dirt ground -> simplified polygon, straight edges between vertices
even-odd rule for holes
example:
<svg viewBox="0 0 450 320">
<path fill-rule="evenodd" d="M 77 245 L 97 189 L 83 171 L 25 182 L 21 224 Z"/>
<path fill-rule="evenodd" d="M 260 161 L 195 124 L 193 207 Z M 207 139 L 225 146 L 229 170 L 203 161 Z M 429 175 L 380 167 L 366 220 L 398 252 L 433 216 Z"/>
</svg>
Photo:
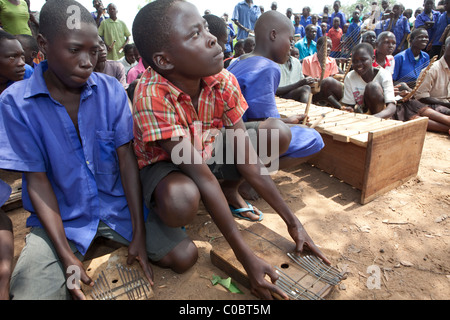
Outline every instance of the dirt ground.
<svg viewBox="0 0 450 320">
<path fill-rule="evenodd" d="M 381 196 L 366 205 L 359 204 L 360 192 L 326 173 L 308 164 L 292 170 L 277 173 L 273 178 L 284 198 L 302 222 L 308 232 L 336 267 L 348 270 L 347 277 L 327 296 L 326 300 L 447 300 L 450 296 L 450 136 L 443 134 L 427 133 L 418 175 L 403 185 Z M 232 294 L 219 285 L 213 286 L 211 280 L 214 274 L 225 278 L 229 277 L 211 263 L 209 252 L 215 240 L 221 236 L 208 214 L 202 210 L 193 224 L 187 227 L 187 232 L 199 247 L 199 260 L 193 268 L 182 275 L 153 266 L 155 276 L 154 299 L 169 300 L 256 300 L 245 287 L 237 284 L 244 294 Z M 26 212 L 21 208 L 7 212 L 13 221 L 15 240 L 15 257 L 17 258 L 24 244 L 24 237 L 28 231 L 25 227 Z M 289 239 L 283 220 L 262 200 L 252 202 L 266 214 L 261 223 Z M 374 267 L 381 272 L 380 286 L 377 287 L 368 269 Z M 247 228 L 252 223 L 237 219 L 240 228 Z"/>
</svg>

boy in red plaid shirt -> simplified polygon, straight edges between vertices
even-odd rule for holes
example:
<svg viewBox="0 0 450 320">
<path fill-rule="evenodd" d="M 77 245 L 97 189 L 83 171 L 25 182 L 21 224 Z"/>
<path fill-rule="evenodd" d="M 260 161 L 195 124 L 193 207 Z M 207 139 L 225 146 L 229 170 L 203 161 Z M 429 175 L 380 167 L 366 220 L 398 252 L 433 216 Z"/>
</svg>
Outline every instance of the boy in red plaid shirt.
<svg viewBox="0 0 450 320">
<path fill-rule="evenodd" d="M 277 278 L 274 269 L 262 259 L 256 256 L 243 240 L 233 220 L 230 208 L 242 208 L 242 217 L 251 220 L 262 219 L 262 213 L 239 196 L 238 187 L 244 178 L 271 205 L 287 224 L 288 230 L 296 244 L 296 253 L 302 252 L 305 247 L 329 263 L 311 239 L 298 219 L 288 207 L 268 174 L 261 174 L 266 168 L 259 159 L 250 141 L 249 132 L 256 132 L 256 139 L 261 140 L 259 134 L 263 130 L 269 133 L 268 141 L 274 141 L 273 145 L 265 146 L 279 155 L 287 149 L 290 141 L 290 130 L 280 120 L 274 119 L 248 124 L 247 129 L 241 117 L 247 107 L 235 77 L 223 68 L 223 53 L 215 37 L 209 33 L 206 21 L 199 14 L 195 6 L 182 0 L 158 0 L 150 3 L 139 11 L 133 25 L 133 37 L 140 54 L 150 67 L 145 72 L 136 88 L 134 99 L 135 152 L 138 158 L 145 202 L 150 209 L 149 219 L 154 219 L 154 223 L 160 226 L 160 233 L 155 239 L 155 256 L 148 256 L 158 265 L 171 268 L 177 272 L 184 272 L 196 262 L 198 253 L 195 245 L 180 228 L 190 223 L 196 215 L 201 200 L 248 274 L 252 291 L 257 297 L 271 299 L 271 291 L 287 297 L 277 286 L 264 279 L 267 274 L 274 282 Z M 223 127 L 232 131 L 234 138 L 233 149 L 225 149 L 234 155 L 233 160 L 222 165 L 217 161 L 211 161 L 221 150 L 213 143 Z M 236 142 L 244 143 L 243 149 L 236 146 L 243 146 Z M 278 136 L 278 140 L 270 139 Z M 218 179 L 223 180 L 220 185 Z"/>
</svg>

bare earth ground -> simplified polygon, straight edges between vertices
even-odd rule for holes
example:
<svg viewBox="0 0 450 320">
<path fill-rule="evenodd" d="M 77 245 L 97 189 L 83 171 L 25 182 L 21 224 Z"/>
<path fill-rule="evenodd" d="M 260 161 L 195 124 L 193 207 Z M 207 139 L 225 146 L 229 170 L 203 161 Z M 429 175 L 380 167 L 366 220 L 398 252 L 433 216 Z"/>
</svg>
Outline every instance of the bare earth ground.
<svg viewBox="0 0 450 320">
<path fill-rule="evenodd" d="M 327 300 L 448 300 L 450 295 L 450 139 L 448 135 L 427 133 L 419 171 L 417 177 L 365 205 L 359 204 L 360 192 L 326 173 L 307 164 L 286 172 L 279 172 L 273 177 L 284 198 L 303 223 L 308 232 L 334 265 L 348 270 L 348 277 L 328 296 Z M 211 280 L 214 274 L 225 278 L 229 277 L 211 263 L 209 254 L 211 243 L 221 235 L 205 211 L 201 211 L 193 224 L 187 227 L 187 232 L 199 247 L 199 261 L 191 270 L 181 275 L 153 266 L 155 276 L 154 299 L 169 300 L 253 300 L 257 299 L 241 285 L 237 284 L 244 294 L 232 294 L 219 285 L 213 287 Z M 13 219 L 15 238 L 15 257 L 17 258 L 24 244 L 24 237 L 28 231 L 25 227 L 26 212 L 21 208 L 7 213 Z M 252 202 L 266 214 L 261 223 L 289 239 L 283 220 L 262 200 Z M 367 272 L 370 266 L 378 267 L 381 275 L 380 287 L 370 289 L 371 274 Z M 241 228 L 251 226 L 249 222 L 236 220 Z"/>
</svg>

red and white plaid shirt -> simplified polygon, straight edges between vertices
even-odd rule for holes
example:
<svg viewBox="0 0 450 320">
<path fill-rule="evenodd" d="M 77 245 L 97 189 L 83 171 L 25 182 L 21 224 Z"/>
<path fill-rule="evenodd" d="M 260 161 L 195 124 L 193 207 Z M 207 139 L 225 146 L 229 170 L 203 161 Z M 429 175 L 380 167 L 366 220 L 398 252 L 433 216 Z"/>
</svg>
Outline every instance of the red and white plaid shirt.
<svg viewBox="0 0 450 320">
<path fill-rule="evenodd" d="M 219 130 L 224 126 L 231 126 L 238 122 L 248 107 L 240 89 L 237 79 L 225 69 L 216 75 L 203 78 L 201 82 L 202 87 L 198 102 L 198 112 L 193 106 L 190 96 L 183 92 L 162 76 L 149 67 L 142 76 L 135 90 L 133 108 L 134 130 L 134 147 L 140 169 L 150 164 L 165 160 L 170 161 L 170 155 L 160 147 L 157 141 L 180 137 L 188 137 L 201 153 L 204 160 L 210 159 L 215 135 L 210 133 Z"/>
</svg>

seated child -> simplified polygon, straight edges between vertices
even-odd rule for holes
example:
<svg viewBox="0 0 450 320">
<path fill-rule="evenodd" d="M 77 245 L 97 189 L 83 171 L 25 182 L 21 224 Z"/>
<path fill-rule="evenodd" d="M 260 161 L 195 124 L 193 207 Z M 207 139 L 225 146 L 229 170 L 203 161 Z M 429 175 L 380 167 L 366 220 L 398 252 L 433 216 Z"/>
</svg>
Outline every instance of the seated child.
<svg viewBox="0 0 450 320">
<path fill-rule="evenodd" d="M 428 131 L 449 132 L 450 128 L 450 102 L 448 86 L 450 82 L 449 70 L 450 62 L 450 37 L 448 37 L 444 44 L 444 55 L 432 65 L 425 76 L 422 83 L 418 88 L 415 94 L 415 98 L 427 107 L 419 112 L 419 115 L 429 117 Z"/>
<path fill-rule="evenodd" d="M 328 97 L 331 95 L 338 101 L 342 99 L 343 86 L 341 82 L 333 77 L 340 77 L 338 76 L 344 73 L 338 67 L 335 59 L 330 56 L 332 45 L 331 39 L 325 36 L 318 39 L 317 44 L 317 52 L 312 56 L 307 57 L 304 59 L 302 64 L 303 68 L 303 74 L 319 80 L 322 78 L 322 81 L 317 85 L 320 85 L 320 91 L 314 94 L 313 101 L 315 103 L 321 101 L 327 104 Z M 326 60 L 324 73 L 322 73 L 322 68 L 324 57 L 324 49 L 327 50 L 326 55 Z"/>
<path fill-rule="evenodd" d="M 243 117 L 244 121 L 255 121 L 264 120 L 271 117 L 280 118 L 275 99 L 275 95 L 280 81 L 280 69 L 278 64 L 284 64 L 290 55 L 290 41 L 293 37 L 293 26 L 285 27 L 289 20 L 280 13 L 271 11 L 264 14 L 259 18 L 255 32 L 256 43 L 255 50 L 250 54 L 242 56 L 228 68 L 238 79 L 240 87 L 249 107 Z M 284 169 L 305 161 L 320 151 L 324 146 L 322 138 L 316 130 L 292 124 L 300 124 L 305 115 L 295 115 L 281 120 L 291 125 L 292 138 L 288 151 L 281 155 L 280 168 Z M 285 43 L 278 43 L 270 34 L 272 29 L 277 30 L 277 37 Z M 279 28 L 274 23 L 280 23 Z"/>
<path fill-rule="evenodd" d="M 12 267 L 14 252 L 14 244 L 12 223 L 9 217 L 0 209 L 0 300 L 9 300 L 9 293 L 10 279 L 12 271 Z M 9 185 L 0 179 L 0 207 L 8 200 L 11 193 L 11 189 Z"/>
<path fill-rule="evenodd" d="M 424 50 L 426 47 L 429 40 L 427 29 L 419 28 L 411 31 L 410 42 L 410 48 L 407 49 L 395 55 L 395 66 L 393 74 L 393 79 L 394 83 L 405 83 L 412 89 L 415 87 L 416 81 L 421 71 L 429 65 L 430 59 L 429 55 Z"/>
<path fill-rule="evenodd" d="M 0 93 L 15 82 L 25 79 L 30 77 L 33 72 L 33 68 L 24 62 L 24 51 L 21 44 L 16 37 L 0 29 Z"/>
<path fill-rule="evenodd" d="M 22 199 L 24 208 L 31 213 L 26 223 L 31 229 L 11 277 L 10 296 L 14 299 L 81 299 L 85 298 L 79 286 L 79 281 L 91 286 L 93 282 L 86 273 L 81 262 L 91 244 L 96 237 L 103 236 L 128 246 L 128 263 L 138 259 L 148 279 L 152 284 L 152 274 L 146 248 L 154 245 L 155 239 L 146 239 L 156 235 L 149 229 L 154 225 L 148 223 L 144 225 L 144 217 L 142 195 L 137 164 L 131 143 L 133 139 L 132 118 L 125 91 L 118 81 L 103 74 L 93 72 L 99 48 L 97 26 L 88 10 L 76 1 L 69 0 L 47 1 L 40 12 L 40 32 L 37 43 L 48 59 L 37 66 L 31 78 L 16 83 L 4 91 L 0 98 L 0 168 L 24 172 L 22 182 Z M 70 6 L 79 7 L 80 28 L 69 28 L 66 23 L 71 15 Z M 71 276 L 75 277 L 74 282 L 66 282 Z"/>
<path fill-rule="evenodd" d="M 119 81 L 126 90 L 128 86 L 126 81 L 126 77 L 124 65 L 118 61 L 112 60 L 107 60 L 107 50 L 106 45 L 101 37 L 99 35 L 98 40 L 100 46 L 98 56 L 97 63 L 93 71 L 106 74 L 113 77 Z"/>
<path fill-rule="evenodd" d="M 219 229 L 227 240 L 249 277 L 252 292 L 261 298 L 271 299 L 270 290 L 287 297 L 279 288 L 264 279 L 267 273 L 274 281 L 276 277 L 272 267 L 253 253 L 244 241 L 234 221 L 229 205 L 235 208 L 246 208 L 242 215 L 253 209 L 239 195 L 237 188 L 243 179 L 250 182 L 255 189 L 285 220 L 291 235 L 298 246 L 297 251 L 303 250 L 303 240 L 318 254 L 317 248 L 301 226 L 300 222 L 286 205 L 269 175 L 260 173 L 265 169 L 261 162 L 250 162 L 249 157 L 255 159 L 256 154 L 249 140 L 246 127 L 241 118 L 247 106 L 234 76 L 223 68 L 223 52 L 216 39 L 208 30 L 206 22 L 193 4 L 181 0 L 152 1 L 139 11 L 133 23 L 133 38 L 143 58 L 151 65 L 144 73 L 136 88 L 134 99 L 134 117 L 135 149 L 139 164 L 145 202 L 150 209 L 149 217 L 158 222 L 159 234 L 173 249 L 168 252 L 164 250 L 159 264 L 180 271 L 185 271 L 195 263 L 198 254 L 195 244 L 180 228 L 196 217 L 200 198 Z M 213 156 L 213 151 L 221 153 L 220 149 L 213 149 L 215 137 L 223 142 L 219 134 L 224 126 L 226 135 L 230 134 L 243 143 L 245 147 L 234 145 L 233 159 L 220 165 Z M 267 133 L 279 132 L 282 139 L 276 146 L 281 150 L 287 149 L 290 135 L 285 125 L 274 118 L 269 121 L 253 124 L 250 133 L 268 129 Z M 219 184 L 218 178 L 224 181 Z M 165 247 L 169 245 L 159 242 Z M 238 155 L 242 161 L 237 161 Z"/>
<path fill-rule="evenodd" d="M 298 49 L 294 47 L 291 47 L 290 56 L 288 60 L 283 64 L 279 64 L 280 69 L 281 73 L 280 78 L 280 82 L 275 94 L 280 97 L 287 99 L 292 99 L 300 102 L 307 103 L 311 90 L 310 84 L 314 83 L 315 79 L 308 77 L 304 78 L 302 70 L 302 64 L 298 58 L 299 56 Z"/>
<path fill-rule="evenodd" d="M 374 50 L 375 58 L 373 62 L 373 67 L 379 67 L 383 68 L 393 74 L 395 66 L 394 56 L 392 55 L 396 47 L 396 41 L 395 36 L 392 32 L 388 31 L 383 31 L 385 32 L 380 33 L 376 41 L 376 49 Z"/>
<path fill-rule="evenodd" d="M 390 118 L 396 112 L 396 106 L 393 83 L 391 74 L 383 68 L 373 67 L 373 63 L 374 55 L 372 46 L 367 43 L 361 43 L 354 48 L 352 55 L 352 62 L 353 70 L 348 73 L 344 81 L 344 96 L 341 101 L 342 104 L 353 107 L 357 111 L 370 114 L 383 118 Z"/>
</svg>

